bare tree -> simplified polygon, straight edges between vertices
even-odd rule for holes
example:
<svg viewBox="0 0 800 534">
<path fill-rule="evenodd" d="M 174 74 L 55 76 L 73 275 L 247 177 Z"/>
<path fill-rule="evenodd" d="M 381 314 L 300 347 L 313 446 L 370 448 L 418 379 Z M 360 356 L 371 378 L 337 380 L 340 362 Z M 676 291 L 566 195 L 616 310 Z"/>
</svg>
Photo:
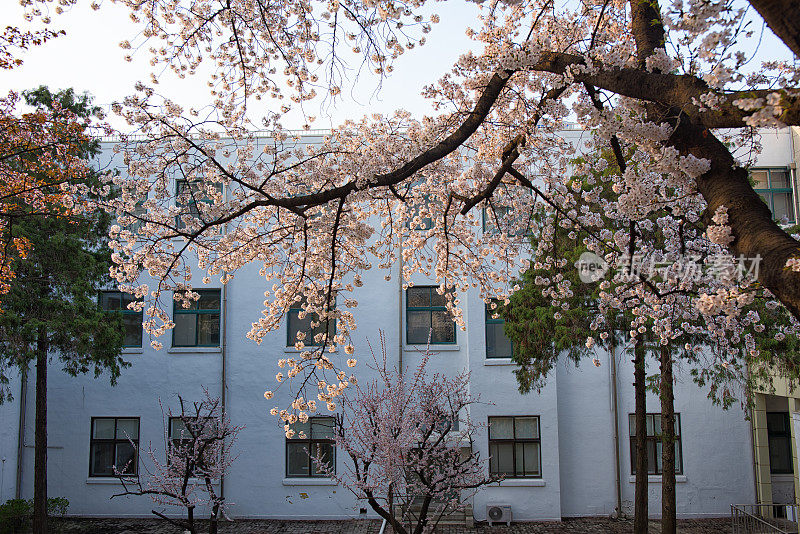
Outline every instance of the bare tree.
<svg viewBox="0 0 800 534">
<path fill-rule="evenodd" d="M 210 396 L 208 391 L 204 389 L 204 400 L 188 404 L 182 397 L 178 396 L 180 411 L 174 414 L 171 408 L 165 412 L 162 404 L 162 412 L 164 421 L 165 455 L 154 449 L 150 443 L 145 453 L 152 467 L 144 466 L 148 476 L 144 483 L 141 477 L 133 478 L 117 469 L 117 475 L 125 490 L 112 496 L 148 495 L 156 505 L 182 507 L 186 509 L 186 519 L 180 520 L 168 517 L 164 511 L 151 510 L 153 514 L 194 534 L 198 529 L 194 511 L 205 508 L 209 515 L 209 534 L 217 534 L 219 519 L 227 518 L 225 511 L 229 504 L 219 492 L 217 487 L 235 458 L 231 454 L 231 449 L 242 426 L 234 426 L 222 410 L 220 398 Z M 141 450 L 136 442 L 130 441 L 136 449 L 135 461 L 139 458 Z"/>
</svg>

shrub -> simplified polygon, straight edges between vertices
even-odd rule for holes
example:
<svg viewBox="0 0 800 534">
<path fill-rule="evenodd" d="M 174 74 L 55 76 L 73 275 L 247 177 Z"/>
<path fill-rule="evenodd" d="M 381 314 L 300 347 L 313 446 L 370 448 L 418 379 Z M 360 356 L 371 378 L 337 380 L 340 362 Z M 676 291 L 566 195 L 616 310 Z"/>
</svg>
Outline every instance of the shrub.
<svg viewBox="0 0 800 534">
<path fill-rule="evenodd" d="M 10 499 L 0 506 L 0 534 L 21 534 L 29 530 L 32 519 L 33 509 L 33 501 L 22 499 Z M 47 505 L 48 516 L 53 517 L 63 517 L 66 513 L 69 506 L 69 502 L 66 498 L 60 497 L 48 498 Z"/>
</svg>

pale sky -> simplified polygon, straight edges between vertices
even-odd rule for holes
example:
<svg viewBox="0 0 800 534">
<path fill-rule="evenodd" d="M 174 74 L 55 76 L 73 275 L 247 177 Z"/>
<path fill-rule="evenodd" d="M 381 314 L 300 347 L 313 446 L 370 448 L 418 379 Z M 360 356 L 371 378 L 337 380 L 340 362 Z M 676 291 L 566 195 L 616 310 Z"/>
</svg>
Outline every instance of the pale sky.
<svg viewBox="0 0 800 534">
<path fill-rule="evenodd" d="M 95 103 L 109 110 L 110 104 L 132 93 L 135 81 L 149 81 L 149 57 L 146 50 L 141 50 L 130 64 L 124 61 L 125 52 L 117 44 L 126 39 L 133 41 L 138 28 L 129 20 L 127 9 L 106 0 L 99 11 L 90 10 L 89 1 L 81 1 L 67 13 L 55 17 L 52 27 L 66 30 L 67 34 L 18 54 L 25 62 L 20 68 L 3 72 L 0 81 L 0 93 L 31 88 L 43 84 L 53 89 L 72 87 L 81 92 L 86 90 L 95 97 Z M 426 45 L 407 52 L 394 64 L 395 69 L 376 96 L 375 91 L 378 81 L 375 76 L 363 75 L 352 93 L 345 88 L 335 106 L 306 105 L 306 113 L 318 116 L 312 128 L 329 128 L 349 119 L 356 119 L 371 113 L 390 114 L 400 107 L 418 117 L 433 113 L 430 102 L 419 95 L 423 86 L 448 71 L 460 55 L 477 44 L 465 37 L 464 30 L 471 25 L 478 28 L 478 6 L 472 3 L 437 3 L 425 11 L 440 13 L 441 20 L 426 37 Z M 185 90 L 192 85 L 185 80 L 179 82 L 167 73 L 160 80 L 157 90 L 185 106 L 203 107 L 206 94 L 205 80 L 196 75 L 197 91 L 190 94 Z M 3 25 L 29 26 L 22 18 L 22 10 L 15 0 L 0 0 L 4 4 Z M 304 122 L 299 113 L 284 120 L 284 128 L 300 128 Z M 124 127 L 119 121 L 113 121 L 114 127 Z"/>
<path fill-rule="evenodd" d="M 135 54 L 132 64 L 122 60 L 126 52 L 117 46 L 121 40 L 134 40 L 138 27 L 129 20 L 127 9 L 106 0 L 99 11 L 92 11 L 87 0 L 82 0 L 67 13 L 54 18 L 53 28 L 65 29 L 68 34 L 19 54 L 24 61 L 22 67 L 4 72 L 0 81 L 0 93 L 31 88 L 44 84 L 55 90 L 70 87 L 93 94 L 96 104 L 108 109 L 112 103 L 132 93 L 135 82 L 149 80 L 148 52 L 144 51 Z M 449 70 L 460 55 L 470 48 L 477 51 L 479 45 L 466 37 L 464 31 L 469 26 L 479 28 L 478 5 L 471 2 L 430 2 L 422 12 L 437 12 L 442 19 L 427 36 L 428 44 L 405 53 L 394 65 L 395 69 L 376 95 L 377 77 L 363 74 L 351 92 L 345 87 L 335 106 L 327 105 L 321 109 L 319 103 L 306 104 L 306 114 L 318 116 L 312 128 L 331 128 L 348 119 L 356 119 L 371 113 L 389 114 L 400 108 L 410 111 L 415 117 L 434 113 L 429 101 L 419 96 L 423 86 L 433 82 Z M 175 79 L 168 72 L 160 78 L 158 91 L 188 107 L 202 108 L 208 100 L 204 78 L 200 75 L 194 77 L 196 85 Z M 785 46 L 766 29 L 756 59 L 747 66 L 751 69 L 757 68 L 763 59 L 785 59 L 792 57 Z M 30 27 L 22 18 L 22 10 L 16 0 L 0 0 L 3 5 L 3 26 L 13 25 L 25 28 Z M 283 125 L 288 128 L 301 128 L 305 121 L 299 113 L 285 117 Z M 109 112 L 108 116 L 113 126 L 124 130 L 126 126 Z M 761 24 L 760 18 L 757 22 L 755 41 L 759 36 Z"/>
</svg>

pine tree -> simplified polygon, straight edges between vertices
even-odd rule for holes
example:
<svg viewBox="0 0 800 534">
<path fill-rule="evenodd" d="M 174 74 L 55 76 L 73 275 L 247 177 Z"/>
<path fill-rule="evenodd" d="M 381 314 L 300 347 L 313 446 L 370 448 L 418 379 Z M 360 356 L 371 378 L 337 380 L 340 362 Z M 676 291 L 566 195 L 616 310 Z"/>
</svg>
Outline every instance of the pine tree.
<svg viewBox="0 0 800 534">
<path fill-rule="evenodd" d="M 108 273 L 112 255 L 106 244 L 109 216 L 101 212 L 69 212 L 62 216 L 53 216 L 51 211 L 43 210 L 41 214 L 32 213 L 14 222 L 14 233 L 27 239 L 32 244 L 26 258 L 17 260 L 14 269 L 17 275 L 4 299 L 0 319 L 0 381 L 7 385 L 12 369 L 20 369 L 24 379 L 30 362 L 35 362 L 36 376 L 34 498 L 33 530 L 35 534 L 45 534 L 47 530 L 47 367 L 50 360 L 57 360 L 66 372 L 73 376 L 91 371 L 97 376 L 108 370 L 113 385 L 123 367 L 128 365 L 120 355 L 123 342 L 122 316 L 101 311 L 97 301 L 99 289 L 112 283 Z M 25 93 L 27 103 L 38 108 L 51 108 L 55 103 L 85 117 L 94 112 L 89 95 L 77 95 L 70 89 L 53 94 L 45 86 Z M 81 157 L 88 160 L 99 151 L 98 142 L 80 146 Z M 99 185 L 98 175 L 88 177 L 85 185 L 91 187 Z M 0 400 L 10 399 L 10 392 L 6 391 Z"/>
</svg>

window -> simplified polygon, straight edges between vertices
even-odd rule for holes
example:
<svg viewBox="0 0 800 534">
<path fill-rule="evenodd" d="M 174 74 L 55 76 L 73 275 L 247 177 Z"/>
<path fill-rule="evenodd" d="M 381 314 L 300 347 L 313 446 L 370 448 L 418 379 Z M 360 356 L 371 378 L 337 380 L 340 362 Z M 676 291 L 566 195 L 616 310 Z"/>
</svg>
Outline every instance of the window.
<svg viewBox="0 0 800 534">
<path fill-rule="evenodd" d="M 137 452 L 139 440 L 139 418 L 96 417 L 91 420 L 90 466 L 89 477 L 116 477 L 115 468 L 122 474 L 135 476 L 138 472 L 138 463 Z"/>
<path fill-rule="evenodd" d="M 490 473 L 496 475 L 503 475 L 509 478 L 541 478 L 541 454 L 538 416 L 522 416 L 520 417 L 489 417 L 489 439 Z"/>
<path fill-rule="evenodd" d="M 455 324 L 446 306 L 446 296 L 438 294 L 436 286 L 420 286 L 408 288 L 406 292 L 406 306 L 407 344 L 428 344 L 430 334 L 430 344 L 454 344 L 456 340 Z"/>
<path fill-rule="evenodd" d="M 775 219 L 780 219 L 785 217 L 791 222 L 795 222 L 795 217 L 793 203 L 793 194 L 789 171 L 788 169 L 753 169 L 750 173 L 752 180 L 756 183 L 753 187 L 755 191 L 759 194 L 770 209 Z"/>
<path fill-rule="evenodd" d="M 121 313 L 123 322 L 124 334 L 123 347 L 142 347 L 142 334 L 143 312 L 128 309 L 128 305 L 136 300 L 130 294 L 117 291 L 105 291 L 100 293 L 99 300 L 101 309 L 110 312 L 117 312 Z"/>
<path fill-rule="evenodd" d="M 648 473 L 654 475 L 658 475 L 662 474 L 661 414 L 646 414 L 646 428 L 647 438 L 646 449 L 648 461 Z M 680 425 L 680 414 L 675 413 L 675 468 L 676 474 L 682 474 L 682 459 Z M 630 439 L 631 461 L 631 473 L 635 475 L 636 455 L 635 426 L 635 415 L 630 413 L 629 417 Z"/>
<path fill-rule="evenodd" d="M 210 205 L 214 201 L 207 195 L 207 188 L 210 187 L 217 190 L 218 194 L 222 192 L 222 184 L 216 183 L 205 183 L 199 179 L 190 180 L 184 179 L 180 179 L 176 181 L 176 207 L 184 208 L 180 215 L 176 216 L 176 227 L 181 230 L 187 226 L 183 219 L 188 215 L 192 218 L 202 220 L 199 203 Z"/>
<path fill-rule="evenodd" d="M 769 451 L 770 470 L 771 474 L 789 474 L 793 473 L 791 438 L 791 433 L 788 412 L 767 412 L 767 428 Z"/>
<path fill-rule="evenodd" d="M 319 334 L 324 334 L 326 329 L 326 323 L 321 322 L 317 313 L 308 313 L 303 310 L 303 306 L 306 301 L 303 300 L 292 303 L 287 313 L 287 338 L 286 347 L 294 347 L 297 341 L 301 341 L 307 346 L 320 346 L 324 340 L 317 341 L 316 336 Z M 327 324 L 328 342 L 331 343 L 336 331 L 336 322 L 335 317 L 329 317 Z M 335 308 L 335 294 L 332 299 Z M 298 333 L 300 333 L 302 339 L 298 339 Z"/>
<path fill-rule="evenodd" d="M 192 435 L 199 436 L 201 442 L 217 435 L 215 421 L 208 417 L 199 418 L 195 417 L 169 417 L 169 425 L 170 451 L 176 455 L 189 461 L 195 461 L 197 465 L 189 466 L 191 473 L 195 474 L 206 471 L 208 467 L 213 466 L 216 459 L 211 456 L 216 449 L 210 447 L 202 457 L 196 458 L 190 449 L 195 441 Z"/>
<path fill-rule="evenodd" d="M 295 433 L 294 437 L 286 439 L 286 477 L 327 477 L 328 473 L 320 470 L 312 458 L 319 458 L 332 469 L 335 470 L 334 417 L 311 417 L 306 423 L 298 422 L 291 426 Z"/>
<path fill-rule="evenodd" d="M 503 231 L 507 236 L 519 237 L 529 235 L 531 230 L 532 211 L 528 216 L 523 218 L 515 215 L 514 211 L 509 206 L 494 206 L 482 209 L 482 229 L 485 234 L 495 235 Z"/>
<path fill-rule="evenodd" d="M 220 290 L 214 289 L 212 290 L 195 290 L 200 296 L 199 300 L 190 302 L 190 308 L 184 308 L 181 302 L 174 302 L 173 309 L 173 320 L 175 324 L 173 331 L 173 347 L 220 347 Z"/>
<path fill-rule="evenodd" d="M 431 202 L 430 195 L 424 194 L 421 202 L 412 204 L 409 217 L 405 225 L 412 230 L 416 230 L 420 231 L 429 230 L 434 227 L 434 221 L 432 217 Z"/>
<path fill-rule="evenodd" d="M 504 319 L 499 315 L 501 310 L 502 302 L 494 298 L 490 303 L 486 305 L 485 312 L 486 355 L 486 358 L 511 358 L 513 354 L 513 343 L 506 335 L 504 329 Z M 493 303 L 496 307 L 492 308 Z"/>
</svg>

